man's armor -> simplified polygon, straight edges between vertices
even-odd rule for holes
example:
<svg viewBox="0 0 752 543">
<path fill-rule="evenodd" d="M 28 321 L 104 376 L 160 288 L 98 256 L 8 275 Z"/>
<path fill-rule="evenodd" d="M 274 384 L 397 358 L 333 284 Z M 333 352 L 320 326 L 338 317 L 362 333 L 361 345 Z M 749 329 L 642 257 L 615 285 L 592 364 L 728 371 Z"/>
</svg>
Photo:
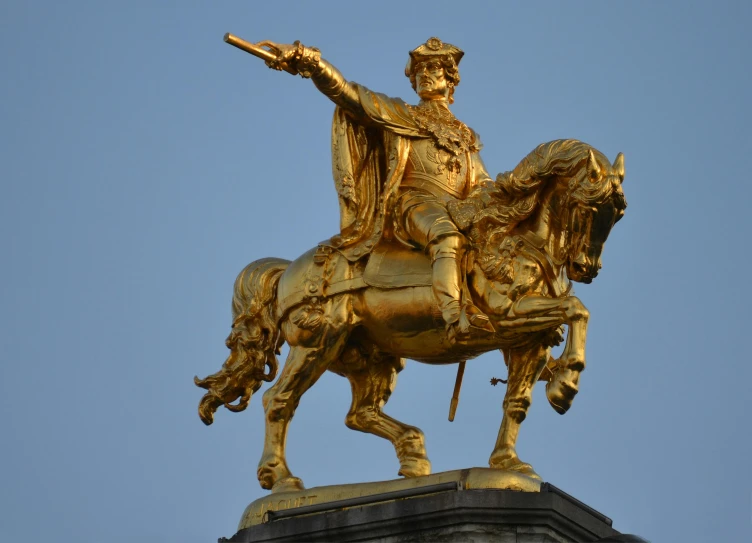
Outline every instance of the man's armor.
<svg viewBox="0 0 752 543">
<path fill-rule="evenodd" d="M 428 134 L 428 138 L 414 140 L 401 186 L 425 187 L 430 192 L 438 196 L 445 193 L 460 199 L 465 199 L 468 186 L 473 181 L 469 179 L 468 153 L 478 153 L 480 148 L 475 135 L 470 128 L 456 118 L 443 102 L 426 102 L 414 107 L 408 106 L 410 113 L 423 134 Z"/>
<path fill-rule="evenodd" d="M 430 139 L 415 139 L 411 147 L 401 187 L 424 190 L 440 198 L 447 196 L 464 200 L 466 196 L 468 181 L 468 165 L 464 154 L 456 157 L 438 146 Z"/>
</svg>

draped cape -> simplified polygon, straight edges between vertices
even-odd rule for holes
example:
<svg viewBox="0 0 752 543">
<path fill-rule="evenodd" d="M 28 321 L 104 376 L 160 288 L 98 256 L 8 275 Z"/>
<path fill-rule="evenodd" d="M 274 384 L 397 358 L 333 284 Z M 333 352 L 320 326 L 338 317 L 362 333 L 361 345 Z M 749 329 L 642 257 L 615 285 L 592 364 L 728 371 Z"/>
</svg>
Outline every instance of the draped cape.
<svg viewBox="0 0 752 543">
<path fill-rule="evenodd" d="M 351 261 L 355 261 L 369 253 L 385 233 L 389 234 L 391 230 L 389 211 L 394 208 L 397 193 L 406 165 L 410 148 L 410 138 L 426 137 L 419 129 L 403 100 L 376 93 L 358 85 L 359 98 L 366 116 L 358 118 L 340 106 L 335 109 L 332 127 L 332 167 L 334 180 L 339 199 L 340 215 L 340 234 L 321 244 L 338 250 Z"/>
</svg>

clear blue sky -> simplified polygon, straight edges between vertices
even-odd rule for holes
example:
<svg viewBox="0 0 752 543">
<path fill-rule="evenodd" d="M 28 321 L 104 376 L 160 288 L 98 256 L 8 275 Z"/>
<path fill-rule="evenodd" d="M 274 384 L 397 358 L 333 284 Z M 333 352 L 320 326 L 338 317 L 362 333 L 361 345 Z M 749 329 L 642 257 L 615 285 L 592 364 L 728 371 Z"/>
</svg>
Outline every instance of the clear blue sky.
<svg viewBox="0 0 752 543">
<path fill-rule="evenodd" d="M 221 42 L 227 30 L 253 41 L 265 39 L 314 45 L 349 78 L 391 96 L 415 99 L 403 71 L 408 51 L 434 35 L 465 49 L 454 112 L 484 138 L 483 158 L 492 174 L 510 169 L 539 142 L 565 137 L 586 140 L 612 158 L 625 152 L 629 208 L 606 245 L 603 272 L 593 284 L 576 287 L 591 312 L 587 368 L 574 408 L 563 418 L 549 408 L 541 386 L 520 435 L 519 451 L 546 479 L 614 519 L 615 528 L 661 542 L 737 542 L 752 541 L 752 446 L 750 386 L 750 199 L 752 3 L 744 2 L 436 2 L 422 8 L 410 2 L 4 2 L 0 8 L 0 363 L 0 539 L 72 542 L 207 542 L 233 533 L 245 505 L 263 494 L 254 476 L 262 445 L 263 420 L 259 397 L 242 415 L 221 410 L 213 427 L 205 428 L 195 413 L 200 394 L 191 378 L 216 371 L 224 360 L 233 278 L 249 261 L 268 256 L 293 258 L 337 231 L 338 211 L 330 170 L 329 130 L 333 106 L 307 81 L 269 70 L 260 61 Z M 386 412 L 423 429 L 435 471 L 487 465 L 501 418 L 502 387 L 490 387 L 489 378 L 506 376 L 500 353 L 490 353 L 469 364 L 456 422 L 445 420 L 456 370 L 408 363 Z M 399 466 L 388 442 L 344 427 L 350 393 L 347 381 L 330 373 L 305 396 L 289 433 L 289 463 L 308 486 L 394 478 Z"/>
</svg>

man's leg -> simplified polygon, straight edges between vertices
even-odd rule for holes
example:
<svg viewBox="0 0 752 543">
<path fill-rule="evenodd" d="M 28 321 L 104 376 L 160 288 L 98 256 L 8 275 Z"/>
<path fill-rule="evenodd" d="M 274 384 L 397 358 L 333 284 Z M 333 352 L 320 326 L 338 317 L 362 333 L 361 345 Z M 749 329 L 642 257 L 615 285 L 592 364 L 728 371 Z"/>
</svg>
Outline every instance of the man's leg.
<svg viewBox="0 0 752 543">
<path fill-rule="evenodd" d="M 433 291 L 450 335 L 454 336 L 458 330 L 466 334 L 470 325 L 480 328 L 493 331 L 487 316 L 475 307 L 470 300 L 462 300 L 462 278 L 460 266 L 466 245 L 466 239 L 451 219 L 444 205 L 428 194 L 419 193 L 406 195 L 402 201 L 402 215 L 406 232 L 412 240 L 428 251 L 432 264 L 432 279 Z"/>
<path fill-rule="evenodd" d="M 461 279 L 459 266 L 462 256 L 464 240 L 460 235 L 446 235 L 440 239 L 430 242 L 428 249 L 432 264 L 432 279 L 434 296 L 439 303 L 443 318 L 447 325 L 451 325 L 459 321 L 461 310 Z"/>
</svg>

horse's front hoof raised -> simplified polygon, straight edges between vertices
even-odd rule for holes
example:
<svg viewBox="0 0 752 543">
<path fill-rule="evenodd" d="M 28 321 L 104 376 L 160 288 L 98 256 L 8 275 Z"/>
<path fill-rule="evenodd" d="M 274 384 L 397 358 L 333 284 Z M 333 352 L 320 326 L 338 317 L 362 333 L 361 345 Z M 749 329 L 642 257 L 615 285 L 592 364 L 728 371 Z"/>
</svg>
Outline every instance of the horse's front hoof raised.
<svg viewBox="0 0 752 543">
<path fill-rule="evenodd" d="M 546 395 L 550 404 L 556 412 L 563 415 L 569 410 L 578 391 L 578 386 L 577 381 L 580 373 L 567 369 L 557 371 L 551 380 L 546 384 Z"/>
</svg>

